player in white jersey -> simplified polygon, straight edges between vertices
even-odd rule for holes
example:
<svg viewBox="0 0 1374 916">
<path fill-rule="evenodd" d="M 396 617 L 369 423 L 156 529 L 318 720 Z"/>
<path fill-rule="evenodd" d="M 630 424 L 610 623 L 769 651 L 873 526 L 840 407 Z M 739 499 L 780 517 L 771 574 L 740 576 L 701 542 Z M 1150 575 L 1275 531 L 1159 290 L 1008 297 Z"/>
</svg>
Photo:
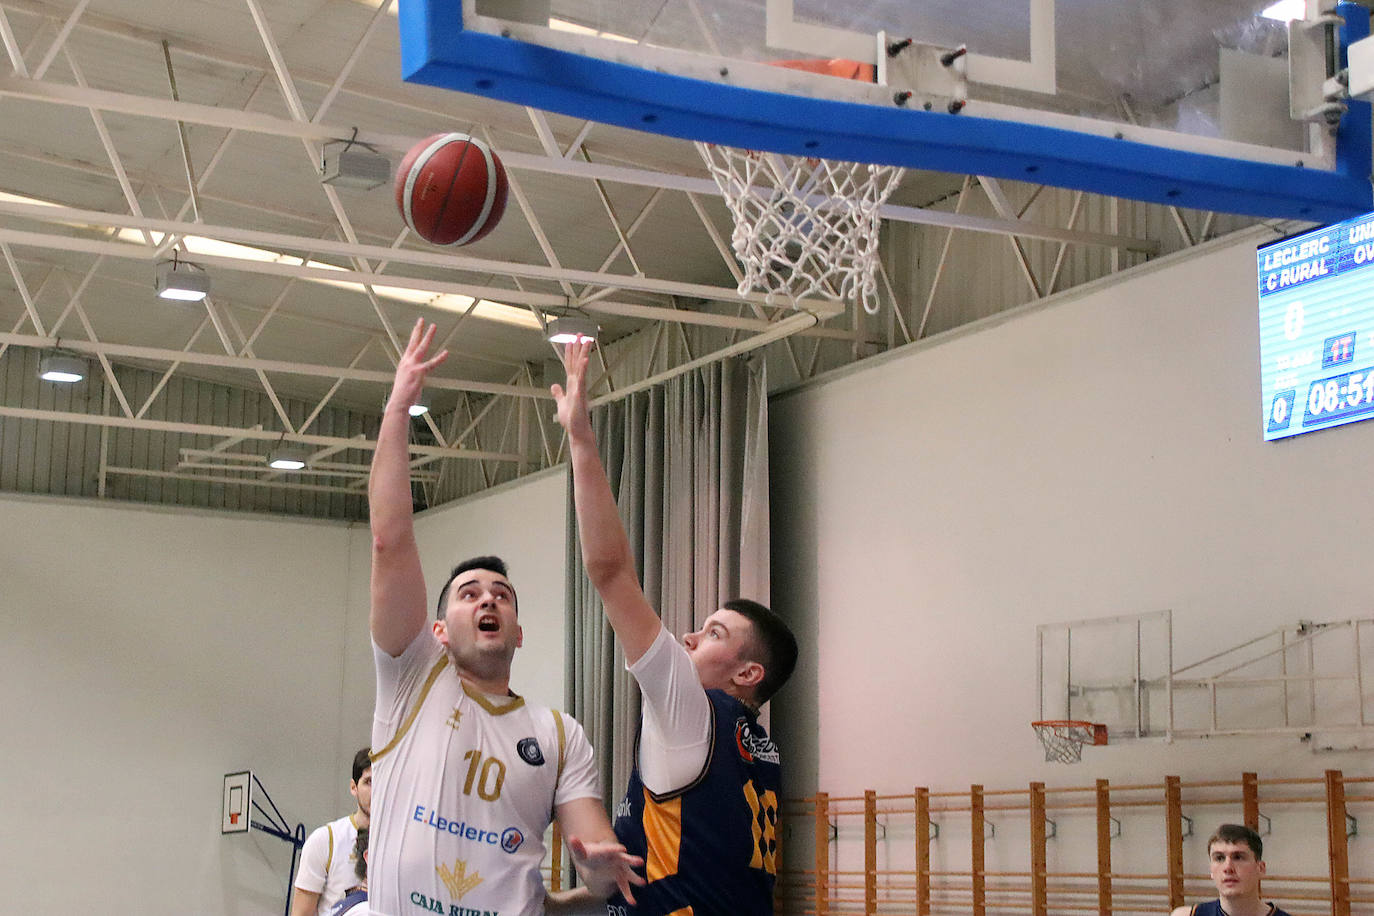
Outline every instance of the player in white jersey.
<svg viewBox="0 0 1374 916">
<path fill-rule="evenodd" d="M 400 361 L 379 434 L 369 482 L 370 522 L 373 539 L 370 625 L 379 684 L 373 732 L 374 792 L 368 903 L 378 916 L 415 916 L 427 912 L 456 916 L 534 916 L 543 912 L 544 896 L 539 870 L 545 827 L 556 817 L 585 883 L 596 895 L 630 894 L 639 858 L 628 855 L 615 838 L 598 795 L 590 747 L 576 722 L 547 708 L 528 705 L 509 690 L 510 663 L 524 636 L 518 623 L 515 592 L 499 559 L 487 556 L 459 566 L 439 596 L 438 619 L 426 628 L 426 595 L 414 533 L 408 459 L 409 408 L 419 397 L 426 374 L 446 359 L 447 351 L 428 357 L 436 327 L 417 322 Z"/>
<path fill-rule="evenodd" d="M 369 748 L 364 747 L 353 756 L 350 792 L 357 801 L 357 809 L 351 814 L 324 825 L 311 832 L 302 848 L 299 869 L 295 878 L 291 906 L 291 916 L 325 916 L 356 882 L 354 845 L 359 830 L 368 827 L 371 810 L 372 773 Z"/>
</svg>

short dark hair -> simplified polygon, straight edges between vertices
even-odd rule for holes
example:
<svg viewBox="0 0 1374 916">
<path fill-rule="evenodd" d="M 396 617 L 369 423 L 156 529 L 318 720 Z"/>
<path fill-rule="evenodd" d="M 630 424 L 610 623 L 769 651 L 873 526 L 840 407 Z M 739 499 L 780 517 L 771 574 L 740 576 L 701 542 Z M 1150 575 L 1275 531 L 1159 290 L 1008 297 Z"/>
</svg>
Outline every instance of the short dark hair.
<svg viewBox="0 0 1374 916">
<path fill-rule="evenodd" d="M 1234 824 L 1222 824 L 1208 840 L 1207 849 L 1210 857 L 1211 847 L 1217 842 L 1248 845 L 1257 861 L 1261 861 L 1263 857 L 1263 843 L 1259 834 L 1247 826 Z"/>
<path fill-rule="evenodd" d="M 366 746 L 357 751 L 353 759 L 352 768 L 352 782 L 356 784 L 359 780 L 365 771 L 371 767 L 370 747 Z"/>
<path fill-rule="evenodd" d="M 490 555 L 474 557 L 463 561 L 454 567 L 448 579 L 440 591 L 436 608 L 436 619 L 444 619 L 448 592 L 453 581 L 461 574 L 473 569 L 480 569 L 494 572 L 505 578 L 509 579 L 506 563 L 499 557 Z M 512 585 L 512 593 L 514 596 L 514 589 Z"/>
<path fill-rule="evenodd" d="M 795 667 L 798 653 L 797 642 L 789 627 L 779 616 L 761 603 L 747 599 L 734 599 L 724 603 L 722 608 L 739 613 L 752 623 L 754 650 L 759 657 L 751 660 L 759 662 L 764 668 L 764 676 L 755 690 L 755 701 L 760 705 L 769 700 L 791 675 Z"/>
<path fill-rule="evenodd" d="M 369 845 L 369 827 L 363 827 L 358 829 L 353 851 L 355 858 L 355 863 L 354 867 L 356 876 L 364 882 L 367 878 L 367 864 L 365 855 Z"/>
</svg>

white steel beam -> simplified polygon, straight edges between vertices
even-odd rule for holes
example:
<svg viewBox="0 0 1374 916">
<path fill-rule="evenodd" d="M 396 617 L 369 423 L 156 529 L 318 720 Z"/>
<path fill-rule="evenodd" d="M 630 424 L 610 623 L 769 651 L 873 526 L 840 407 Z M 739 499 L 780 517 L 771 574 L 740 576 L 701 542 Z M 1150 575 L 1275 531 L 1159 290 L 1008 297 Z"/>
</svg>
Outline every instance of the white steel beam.
<svg viewBox="0 0 1374 916">
<path fill-rule="evenodd" d="M 629 254 L 628 239 L 633 237 L 642 226 L 662 197 L 665 189 L 655 189 L 643 207 L 621 236 L 621 238 L 599 265 L 599 270 L 604 271 L 608 269 L 623 248 Z M 592 293 L 590 287 L 584 287 L 579 297 L 584 303 L 595 298 L 604 298 L 615 291 L 610 288 L 603 288 L 600 292 Z M 642 274 L 632 255 L 629 255 L 638 272 Z"/>
<path fill-rule="evenodd" d="M 1060 243 L 1050 278 L 1045 289 L 1046 294 L 1053 294 L 1058 284 L 1064 262 L 1065 263 L 1068 247 L 1066 243 Z M 1075 192 L 1070 214 L 1067 225 L 1070 229 L 1075 225 L 1081 212 L 1085 192 L 1080 190 Z"/>
<path fill-rule="evenodd" d="M 171 363 L 179 361 L 187 364 L 244 370 L 249 372 L 266 371 L 353 381 L 372 382 L 389 386 L 394 380 L 394 373 L 228 355 L 193 353 L 169 349 L 101 342 L 94 342 L 63 338 L 61 344 L 64 349 L 101 356 Z M 552 395 L 544 388 L 501 384 L 431 376 L 426 382 L 426 386 L 437 389 L 552 400 Z M 42 349 L 50 349 L 57 345 L 57 338 L 11 333 L 0 333 L 0 343 Z"/>
<path fill-rule="evenodd" d="M 301 425 L 302 430 L 309 429 L 346 379 L 339 377 L 317 404 Z M 375 338 L 369 338 L 350 363 L 348 369 L 353 370 L 375 343 Z"/>
<path fill-rule="evenodd" d="M 283 432 L 186 422 L 143 419 L 117 416 L 15 407 L 0 405 L 0 417 L 110 427 L 217 437 L 236 437 L 276 443 L 282 440 Z M 413 455 L 483 461 L 519 462 L 522 457 L 515 454 L 411 444 L 408 448 Z M 307 434 L 297 434 L 288 440 L 293 444 L 327 446 L 337 445 L 368 451 L 376 450 L 376 441 Z"/>
<path fill-rule="evenodd" d="M 134 412 L 116 376 L 112 365 L 105 354 L 97 352 L 97 358 L 103 369 L 109 387 L 117 398 L 126 417 L 133 418 Z M 88 317 L 79 302 L 79 292 L 73 295 L 72 306 L 81 322 L 90 342 L 98 344 L 98 338 Z"/>
<path fill-rule="evenodd" d="M 595 399 L 590 403 L 593 407 L 619 399 L 705 365 L 760 348 L 774 341 L 788 336 L 817 321 L 816 316 L 802 312 L 783 319 L 775 323 L 772 330 L 761 333 L 732 345 L 697 358 L 620 389 L 613 393 Z"/>
<path fill-rule="evenodd" d="M 193 221 L 198 223 L 202 220 L 198 192 L 198 185 L 191 157 L 188 137 L 185 123 L 177 119 L 175 123 L 183 165 L 187 179 L 187 186 L 192 207 Z M 165 39 L 161 42 L 171 98 L 175 104 L 180 101 L 173 64 L 171 58 L 170 43 Z"/>
<path fill-rule="evenodd" d="M 764 304 L 765 298 L 760 292 L 741 297 L 735 289 L 695 283 L 544 266 L 328 240 L 226 226 L 216 226 L 72 208 L 0 201 L 0 213 L 9 212 L 47 222 L 151 230 L 182 235 L 197 235 L 284 251 L 312 250 L 350 258 L 389 258 L 402 263 L 484 273 L 498 273 L 552 281 L 563 279 L 640 291 L 729 302 L 742 298 Z M 434 281 L 409 281 L 368 271 L 329 270 L 198 254 L 197 262 L 222 264 L 230 268 L 339 281 L 453 292 L 510 302 L 555 307 L 568 304 L 564 297 Z M 112 254 L 149 260 L 154 254 L 130 246 L 78 238 L 58 237 L 45 245 L 37 234 L 6 230 L 6 238 L 31 237 L 39 246 Z M 838 304 L 827 300 L 805 299 L 798 306 L 823 314 L 836 314 L 842 309 Z"/>
<path fill-rule="evenodd" d="M 995 211 L 1004 218 L 1013 220 L 1018 219 L 1018 215 L 998 180 L 985 176 L 978 176 L 979 182 Z M 1024 248 L 1019 238 L 1011 234 L 1008 239 L 1012 247 L 1014 256 L 1034 298 L 1039 299 L 1043 297 L 1040 285 L 1035 275 Z"/>
<path fill-rule="evenodd" d="M 345 269 L 333 270 L 198 254 L 196 261 L 203 265 L 283 277 L 298 277 L 330 283 L 350 282 L 362 285 L 382 283 L 393 287 L 439 293 L 452 293 L 480 298 L 496 298 L 531 306 L 560 307 L 568 304 L 566 298 L 556 295 L 478 287 L 472 285 L 387 275 L 383 277 Z M 584 306 L 586 311 L 649 320 L 669 320 L 724 328 L 741 327 L 745 329 L 762 330 L 769 326 L 767 322 L 755 322 L 707 312 L 689 312 L 615 301 L 598 301 Z M 0 242 L 8 242 L 14 245 L 82 252 L 96 255 L 151 260 L 152 255 L 131 244 L 68 236 L 52 235 L 0 228 Z M 826 328 L 814 328 L 802 333 L 811 336 L 852 338 L 849 331 Z M 0 201 L 0 213 L 8 205 Z"/>
<path fill-rule="evenodd" d="M 944 274 L 953 238 L 953 229 L 946 232 L 939 259 L 933 274 L 921 318 L 918 323 L 915 336 L 918 340 L 923 337 L 939 286 Z M 955 207 L 956 214 L 962 210 L 972 185 L 972 176 L 965 176 Z"/>
<path fill-rule="evenodd" d="M 645 275 L 635 256 L 627 236 L 622 227 L 602 181 L 598 179 L 592 182 L 600 201 L 619 240 L 619 247 L 624 251 L 631 268 L 636 276 Z M 582 148 L 579 153 L 584 161 L 591 164 L 592 160 L 586 149 Z"/>
<path fill-rule="evenodd" d="M 562 153 L 562 158 L 571 160 L 582 147 L 591 131 L 596 126 L 596 122 L 588 120 L 584 121 L 578 133 Z"/>
<path fill-rule="evenodd" d="M 361 55 L 364 48 L 381 23 L 385 21 L 394 0 L 384 0 L 378 6 L 366 29 L 355 45 L 352 52 L 327 90 L 311 121 L 317 123 L 324 117 Z"/>
<path fill-rule="evenodd" d="M 255 359 L 255 354 L 246 342 L 246 336 L 228 308 L 219 313 L 216 306 L 212 304 L 211 298 L 207 296 L 204 301 L 205 307 L 218 329 L 220 323 L 216 316 L 222 313 L 222 318 L 232 333 L 225 341 L 227 355 L 242 355 Z M 295 434 L 297 431 L 280 399 L 265 372 L 259 368 L 254 371 L 275 410 L 287 434 Z M 242 351 L 231 341 L 234 336 L 243 342 Z"/>
<path fill-rule="evenodd" d="M 45 55 L 32 73 L 33 78 L 42 79 L 59 52 L 65 50 L 65 44 L 73 29 L 89 4 L 90 0 L 80 0 L 64 22 Z"/>
<path fill-rule="evenodd" d="M 106 473 L 121 476 L 130 476 L 203 482 L 219 484 L 264 487 L 277 489 L 332 493 L 348 495 L 358 495 L 356 490 L 340 486 L 298 483 L 247 477 L 238 477 L 227 474 L 222 475 L 187 473 L 179 471 L 169 471 L 126 467 L 106 466 Z"/>
<path fill-rule="evenodd" d="M 169 365 L 135 415 L 138 419 L 143 417 L 176 371 L 181 365 L 181 361 L 177 360 Z M 182 351 L 188 353 L 210 322 L 208 314 L 198 326 L 189 339 Z"/>
<path fill-rule="evenodd" d="M 28 78 L 30 74 L 10 23 L 4 6 L 0 6 L 0 36 L 10 59 L 11 65 L 16 73 L 23 78 Z"/>
<path fill-rule="evenodd" d="M 531 122 L 541 146 L 547 156 L 553 157 L 563 155 L 544 111 L 527 106 L 525 110 Z"/>
<path fill-rule="evenodd" d="M 21 271 L 15 259 L 9 246 L 0 241 L 0 251 L 3 255 L 13 277 L 27 316 L 40 337 L 46 334 L 33 297 L 29 292 Z"/>
<path fill-rule="evenodd" d="M 98 136 L 131 212 L 138 217 L 143 215 L 140 204 L 129 180 L 121 158 L 115 147 L 101 111 L 93 107 L 88 109 Z M 86 89 L 85 76 L 69 50 L 64 48 L 64 56 L 78 85 Z M 150 247 L 153 243 L 151 235 L 144 230 L 144 241 Z"/>
<path fill-rule="evenodd" d="M 548 265 L 556 271 L 563 272 L 563 267 L 543 226 L 524 191 L 521 181 L 508 171 L 507 176 L 508 191 L 514 196 L 518 206 Z M 575 295 L 572 285 L 567 279 L 559 277 L 558 282 L 565 296 L 572 299 Z M 489 132 L 484 130 L 488 144 L 494 146 Z"/>
</svg>

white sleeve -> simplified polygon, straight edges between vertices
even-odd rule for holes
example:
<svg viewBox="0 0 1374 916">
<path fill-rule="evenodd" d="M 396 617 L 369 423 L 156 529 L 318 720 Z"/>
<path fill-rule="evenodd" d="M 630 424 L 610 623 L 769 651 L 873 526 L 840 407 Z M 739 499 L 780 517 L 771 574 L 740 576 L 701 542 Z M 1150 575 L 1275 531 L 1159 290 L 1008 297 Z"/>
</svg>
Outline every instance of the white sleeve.
<svg viewBox="0 0 1374 916">
<path fill-rule="evenodd" d="M 641 778 L 650 791 L 660 795 L 683 789 L 696 780 L 706 764 L 711 742 L 711 704 L 698 678 L 695 667 L 683 646 L 662 627 L 653 644 L 635 664 L 626 666 L 639 684 L 642 695 L 642 722 L 638 753 Z"/>
<path fill-rule="evenodd" d="M 409 707 L 411 696 L 423 682 L 433 664 L 445 651 L 429 628 L 422 628 L 400 656 L 393 657 L 372 642 L 376 674 L 376 695 L 371 747 L 374 753 L 390 743 Z"/>
<path fill-rule="evenodd" d="M 555 807 L 565 802 L 586 797 L 600 799 L 601 795 L 593 750 L 580 724 L 573 717 L 555 711 L 555 715 L 562 716 L 566 736 L 562 773 L 558 781 L 554 801 Z"/>
<path fill-rule="evenodd" d="M 302 848 L 298 871 L 294 883 L 295 887 L 311 893 L 322 894 L 327 878 L 325 867 L 328 854 L 328 824 L 315 829 L 307 838 Z"/>
</svg>

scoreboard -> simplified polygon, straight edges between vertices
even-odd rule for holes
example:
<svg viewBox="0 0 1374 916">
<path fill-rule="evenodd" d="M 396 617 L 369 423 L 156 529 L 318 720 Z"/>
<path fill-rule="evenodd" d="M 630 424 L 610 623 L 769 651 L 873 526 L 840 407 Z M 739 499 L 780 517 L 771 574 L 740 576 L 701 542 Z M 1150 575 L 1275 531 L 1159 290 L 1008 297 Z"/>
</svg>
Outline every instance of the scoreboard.
<svg viewBox="0 0 1374 916">
<path fill-rule="evenodd" d="M 1257 254 L 1260 343 L 1262 426 L 1267 441 L 1374 417 L 1374 213 L 1259 247 Z"/>
</svg>

